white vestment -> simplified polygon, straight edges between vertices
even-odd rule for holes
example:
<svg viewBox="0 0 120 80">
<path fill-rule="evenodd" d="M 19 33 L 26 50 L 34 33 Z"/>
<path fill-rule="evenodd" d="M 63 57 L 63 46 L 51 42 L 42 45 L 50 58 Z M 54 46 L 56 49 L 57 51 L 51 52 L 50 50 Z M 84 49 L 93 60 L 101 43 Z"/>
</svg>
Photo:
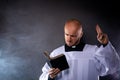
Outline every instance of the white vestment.
<svg viewBox="0 0 120 80">
<path fill-rule="evenodd" d="M 103 76 L 109 74 L 111 74 L 117 71 L 118 69 L 119 71 L 120 60 L 118 55 L 114 48 L 111 44 L 110 41 L 104 48 L 102 44 L 100 47 L 95 46 L 97 45 L 92 45 L 86 44 L 84 47 L 83 51 L 73 51 L 65 52 L 65 46 L 62 46 L 56 49 L 52 52 L 50 56 L 52 56 L 53 57 L 62 53 L 65 54 L 66 57 L 69 65 L 69 69 L 64 70 L 59 73 L 55 79 L 56 80 L 99 80 L 98 78 L 99 76 Z M 39 80 L 48 80 L 48 71 L 50 68 L 47 63 L 46 63 L 42 69 L 43 72 L 40 77 Z"/>
</svg>

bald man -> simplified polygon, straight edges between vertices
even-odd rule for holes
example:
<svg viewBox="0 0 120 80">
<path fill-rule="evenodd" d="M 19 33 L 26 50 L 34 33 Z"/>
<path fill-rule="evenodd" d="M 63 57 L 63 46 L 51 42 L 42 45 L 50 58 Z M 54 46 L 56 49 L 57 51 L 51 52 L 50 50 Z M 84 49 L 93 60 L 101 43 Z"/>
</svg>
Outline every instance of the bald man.
<svg viewBox="0 0 120 80">
<path fill-rule="evenodd" d="M 50 55 L 52 57 L 53 57 L 62 53 L 66 56 L 68 64 L 69 64 L 69 69 L 67 69 L 62 71 L 61 72 L 59 68 L 50 68 L 48 64 L 46 63 L 42 69 L 43 72 L 40 77 L 39 80 L 99 80 L 99 76 L 104 76 L 106 75 L 115 73 L 118 69 L 119 71 L 120 59 L 117 53 L 112 45 L 109 40 L 107 34 L 103 33 L 99 25 L 96 25 L 97 39 L 101 44 L 100 48 L 95 45 L 86 44 L 82 41 L 83 33 L 82 25 L 79 20 L 75 19 L 70 19 L 66 21 L 64 29 L 65 43 L 66 44 L 54 50 L 53 51 Z"/>
</svg>

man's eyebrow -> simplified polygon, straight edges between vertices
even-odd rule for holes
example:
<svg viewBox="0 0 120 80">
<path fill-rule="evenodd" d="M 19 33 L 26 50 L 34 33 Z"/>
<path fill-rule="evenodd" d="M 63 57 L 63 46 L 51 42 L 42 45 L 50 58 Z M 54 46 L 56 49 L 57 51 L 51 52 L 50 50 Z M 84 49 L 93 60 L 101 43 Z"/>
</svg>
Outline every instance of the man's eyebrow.
<svg viewBox="0 0 120 80">
<path fill-rule="evenodd" d="M 78 35 L 71 35 L 67 33 L 64 34 L 67 35 L 75 37 Z"/>
</svg>

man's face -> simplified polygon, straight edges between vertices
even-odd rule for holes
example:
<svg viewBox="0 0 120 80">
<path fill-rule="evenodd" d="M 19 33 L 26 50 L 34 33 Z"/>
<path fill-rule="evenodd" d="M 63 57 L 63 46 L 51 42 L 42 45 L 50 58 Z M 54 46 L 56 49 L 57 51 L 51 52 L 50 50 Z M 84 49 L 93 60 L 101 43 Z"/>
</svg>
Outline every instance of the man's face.
<svg viewBox="0 0 120 80">
<path fill-rule="evenodd" d="M 82 29 L 81 31 L 82 27 L 79 26 L 74 23 L 69 23 L 67 24 L 66 24 L 64 29 L 65 41 L 68 46 L 73 46 L 79 43 L 79 41 L 82 36 Z"/>
</svg>

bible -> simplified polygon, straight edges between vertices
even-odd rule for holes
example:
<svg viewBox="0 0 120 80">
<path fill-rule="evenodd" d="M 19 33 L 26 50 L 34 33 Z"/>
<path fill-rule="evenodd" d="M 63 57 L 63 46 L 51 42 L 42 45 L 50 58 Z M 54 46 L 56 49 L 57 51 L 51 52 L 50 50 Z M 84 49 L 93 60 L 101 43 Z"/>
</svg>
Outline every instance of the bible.
<svg viewBox="0 0 120 80">
<path fill-rule="evenodd" d="M 47 62 L 50 67 L 55 68 L 59 68 L 61 71 L 69 68 L 69 67 L 68 63 L 64 54 L 61 54 L 54 57 L 50 57 L 48 52 L 45 51 L 44 54 L 47 58 L 49 60 Z"/>
</svg>

